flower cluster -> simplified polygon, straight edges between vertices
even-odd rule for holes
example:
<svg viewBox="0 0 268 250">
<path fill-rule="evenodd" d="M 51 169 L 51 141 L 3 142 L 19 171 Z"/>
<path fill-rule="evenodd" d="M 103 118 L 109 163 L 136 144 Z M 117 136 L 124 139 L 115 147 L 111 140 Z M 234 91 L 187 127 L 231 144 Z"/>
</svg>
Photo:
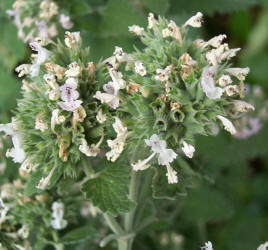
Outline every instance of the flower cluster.
<svg viewBox="0 0 268 250">
<path fill-rule="evenodd" d="M 187 157 L 192 158 L 195 152 L 194 141 L 195 134 L 211 135 L 215 134 L 215 128 L 221 125 L 234 136 L 237 132 L 232 120 L 236 120 L 237 116 L 254 109 L 253 105 L 241 100 L 246 95 L 244 80 L 249 72 L 249 68 L 237 68 L 231 67 L 230 61 L 240 49 L 230 49 L 228 44 L 223 42 L 227 35 L 221 34 L 207 41 L 200 39 L 193 41 L 188 38 L 186 30 L 190 27 L 202 27 L 202 13 L 199 12 L 179 27 L 174 21 L 168 21 L 160 17 L 156 20 L 151 13 L 148 18 L 148 29 L 146 30 L 136 25 L 129 27 L 129 31 L 140 37 L 146 48 L 132 54 L 126 68 L 127 83 L 127 88 L 132 88 L 133 83 L 138 87 L 135 92 L 129 93 L 130 97 L 126 99 L 129 110 L 135 107 L 137 120 L 129 129 L 134 131 L 129 138 L 141 142 L 145 139 L 146 144 L 152 147 L 153 155 L 142 161 L 136 158 L 137 162 L 132 164 L 134 170 L 142 170 L 148 167 L 147 163 L 158 153 L 158 164 L 168 166 L 168 183 L 176 183 L 175 170 L 171 170 L 169 164 L 177 155 L 171 148 L 168 155 L 166 144 L 184 153 Z M 160 151 L 155 151 L 151 144 L 147 142 L 148 134 L 155 134 L 150 138 L 162 146 Z M 161 155 L 166 159 L 165 163 L 161 161 Z"/>
<path fill-rule="evenodd" d="M 16 0 L 13 4 L 13 9 L 7 11 L 8 16 L 13 18 L 15 24 L 18 30 L 18 37 L 25 42 L 33 41 L 34 38 L 37 37 L 43 41 L 51 39 L 57 36 L 60 27 L 66 30 L 72 29 L 73 23 L 68 15 L 63 12 L 61 12 L 59 7 L 54 1 L 50 0 L 39 0 L 35 1 L 23 0 Z"/>
</svg>

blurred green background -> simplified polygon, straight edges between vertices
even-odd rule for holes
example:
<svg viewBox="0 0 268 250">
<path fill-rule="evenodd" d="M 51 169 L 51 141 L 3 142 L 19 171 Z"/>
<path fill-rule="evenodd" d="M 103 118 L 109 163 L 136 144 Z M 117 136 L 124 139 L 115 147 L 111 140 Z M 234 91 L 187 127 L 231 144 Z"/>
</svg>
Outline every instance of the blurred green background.
<svg viewBox="0 0 268 250">
<path fill-rule="evenodd" d="M 246 140 L 241 140 L 232 138 L 223 132 L 219 136 L 207 138 L 201 137 L 197 139 L 197 156 L 188 163 L 195 168 L 201 169 L 207 178 L 199 183 L 195 183 L 195 188 L 189 191 L 189 195 L 175 201 L 158 204 L 164 209 L 155 212 L 163 219 L 146 229 L 144 234 L 138 235 L 138 240 L 134 249 L 177 249 L 198 249 L 207 240 L 213 241 L 216 250 L 249 250 L 256 249 L 259 244 L 268 240 L 268 197 L 267 193 L 268 173 L 268 132 L 266 124 L 261 132 Z M 205 13 L 205 19 L 203 27 L 192 32 L 192 36 L 198 36 L 207 39 L 219 34 L 226 34 L 230 47 L 242 47 L 235 62 L 236 66 L 242 67 L 248 66 L 252 69 L 246 82 L 251 85 L 260 85 L 268 96 L 268 0 L 109 0 L 58 0 L 57 3 L 65 6 L 70 12 L 71 17 L 75 24 L 74 30 L 80 30 L 85 44 L 90 46 L 93 61 L 110 56 L 114 50 L 114 46 L 120 46 L 127 52 L 132 52 L 134 42 L 137 47 L 141 45 L 128 32 L 128 26 L 134 24 L 147 26 L 147 16 L 149 12 L 166 16 L 179 24 L 198 11 Z M 5 123 L 10 119 L 12 111 L 16 106 L 16 100 L 20 95 L 21 82 L 16 76 L 13 69 L 19 64 L 29 61 L 30 52 L 28 46 L 18 39 L 16 29 L 4 12 L 12 6 L 13 0 L 0 0 L 0 122 Z"/>
</svg>

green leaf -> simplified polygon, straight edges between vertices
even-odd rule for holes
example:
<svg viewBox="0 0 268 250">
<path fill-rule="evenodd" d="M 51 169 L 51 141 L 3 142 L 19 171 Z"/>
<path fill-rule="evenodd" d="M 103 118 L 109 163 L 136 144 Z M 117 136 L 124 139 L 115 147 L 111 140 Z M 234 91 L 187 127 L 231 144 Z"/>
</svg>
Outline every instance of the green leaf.
<svg viewBox="0 0 268 250">
<path fill-rule="evenodd" d="M 145 26 L 146 22 L 145 21 L 145 16 L 138 12 L 125 0 L 113 0 L 108 2 L 104 11 L 103 16 L 104 16 L 101 25 L 101 32 L 107 36 L 121 34 L 119 35 L 125 34 L 129 34 L 128 31 L 128 26 L 135 24 L 138 25 Z"/>
<path fill-rule="evenodd" d="M 212 190 L 204 186 L 200 186 L 200 187 L 190 190 L 183 211 L 184 216 L 191 220 L 201 220 L 206 221 L 221 220 L 228 219 L 233 216 L 234 212 L 231 202 L 224 197 L 221 193 L 215 190 Z"/>
<path fill-rule="evenodd" d="M 165 15 L 170 5 L 169 2 L 169 0 L 145 0 L 143 1 L 149 9 L 157 14 L 161 15 Z"/>
<path fill-rule="evenodd" d="M 187 195 L 187 191 L 186 189 L 187 187 L 191 187 L 192 183 L 191 176 L 189 173 L 189 171 L 185 171 L 180 165 L 179 167 L 178 161 L 174 161 L 172 164 L 172 168 L 177 172 L 178 179 L 178 183 L 176 184 L 169 184 L 166 175 L 167 171 L 165 166 L 156 166 L 154 167 L 155 173 L 153 177 L 152 185 L 153 193 L 153 197 L 157 199 L 175 199 L 177 195 L 181 195 L 183 196 Z"/>
<path fill-rule="evenodd" d="M 86 199 L 90 199 L 95 207 L 96 206 L 105 213 L 108 212 L 116 216 L 119 213 L 125 213 L 131 210 L 135 206 L 134 202 L 128 199 L 128 192 L 130 172 L 132 170 L 127 165 L 108 162 L 106 169 L 101 172 L 96 178 L 90 180 L 83 184 L 82 188 L 82 192 L 84 192 Z"/>
<path fill-rule="evenodd" d="M 223 13 L 229 12 L 233 12 L 241 9 L 245 9 L 255 4 L 256 4 L 256 0 L 216 0 L 218 1 L 212 0 L 202 0 L 202 4 L 199 0 L 179 0 L 181 1 L 175 0 L 171 0 L 171 7 L 172 5 L 171 12 L 175 15 L 180 15 L 180 13 L 194 14 L 198 11 L 199 11 L 205 14 L 212 15 L 216 12 Z"/>
<path fill-rule="evenodd" d="M 84 227 L 77 228 L 65 234 L 59 241 L 65 244 L 73 244 L 84 241 L 88 240 L 91 238 L 95 237 L 97 234 L 97 233 L 92 227 L 88 226 L 82 226 Z"/>
</svg>

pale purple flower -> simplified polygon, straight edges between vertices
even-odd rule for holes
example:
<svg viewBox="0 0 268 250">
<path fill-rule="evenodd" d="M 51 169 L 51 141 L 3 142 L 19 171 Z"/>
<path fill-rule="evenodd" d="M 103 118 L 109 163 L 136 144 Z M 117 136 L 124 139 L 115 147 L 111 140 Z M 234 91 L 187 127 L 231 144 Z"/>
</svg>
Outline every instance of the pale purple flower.
<svg viewBox="0 0 268 250">
<path fill-rule="evenodd" d="M 214 75 L 216 71 L 216 68 L 213 66 L 209 67 L 206 67 L 203 71 L 201 79 L 201 85 L 206 95 L 209 99 L 219 99 L 222 95 L 224 91 L 223 89 L 219 87 L 215 87 Z"/>
<path fill-rule="evenodd" d="M 31 76 L 37 76 L 39 73 L 41 64 L 43 64 L 48 58 L 51 54 L 48 50 L 44 48 L 37 42 L 31 42 L 29 45 L 32 50 L 37 52 L 37 56 L 35 61 L 34 64 L 32 64 L 30 71 L 31 72 Z"/>
<path fill-rule="evenodd" d="M 118 96 L 118 86 L 116 83 L 109 81 L 111 82 L 109 82 L 103 86 L 103 90 L 107 93 L 103 93 L 99 91 L 98 90 L 94 96 L 97 99 L 101 101 L 101 103 L 105 103 L 109 105 L 112 109 L 116 109 L 119 105 L 120 100 Z"/>
<path fill-rule="evenodd" d="M 77 109 L 82 103 L 82 101 L 81 100 L 77 100 L 79 96 L 79 92 L 77 90 L 76 92 L 77 85 L 78 83 L 77 78 L 68 78 L 65 83 L 65 84 L 60 87 L 61 93 L 61 100 L 62 98 L 63 102 L 58 102 L 58 105 L 64 110 L 69 111 L 73 111 Z"/>
<path fill-rule="evenodd" d="M 74 25 L 70 18 L 71 17 L 64 14 L 61 14 L 59 20 L 60 23 L 63 28 L 68 30 L 71 29 L 72 29 L 73 25 Z"/>
<path fill-rule="evenodd" d="M 61 99 L 66 102 L 70 102 L 74 100 L 77 100 L 79 96 L 79 92 L 77 90 L 76 92 L 77 84 L 77 79 L 73 78 L 69 78 L 64 85 L 60 87 L 61 93 Z"/>
<path fill-rule="evenodd" d="M 243 127 L 241 131 L 234 134 L 234 136 L 241 139 L 245 139 L 253 135 L 258 133 L 261 129 L 263 126 L 263 122 L 262 124 L 259 118 L 249 118 L 248 120 L 248 124 L 244 127 Z"/>
<path fill-rule="evenodd" d="M 47 24 L 45 21 L 36 21 L 35 24 L 37 28 L 38 32 L 38 37 L 45 39 L 48 39 L 49 38 L 49 34 Z"/>
</svg>

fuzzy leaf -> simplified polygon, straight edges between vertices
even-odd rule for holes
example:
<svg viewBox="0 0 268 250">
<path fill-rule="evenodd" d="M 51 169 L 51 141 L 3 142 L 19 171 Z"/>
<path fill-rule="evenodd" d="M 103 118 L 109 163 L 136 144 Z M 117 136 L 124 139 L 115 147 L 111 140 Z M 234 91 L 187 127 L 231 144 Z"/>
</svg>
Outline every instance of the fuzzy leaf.
<svg viewBox="0 0 268 250">
<path fill-rule="evenodd" d="M 108 212 L 116 216 L 119 213 L 124 213 L 129 211 L 135 206 L 134 202 L 128 199 L 128 189 L 129 183 L 130 169 L 127 165 L 115 163 L 107 163 L 106 169 L 101 172 L 96 178 L 90 180 L 83 184 L 82 188 L 82 192 L 84 192 L 86 198 L 92 201 L 94 206 L 96 206 L 104 212 Z"/>
<path fill-rule="evenodd" d="M 181 166 L 178 166 L 178 161 L 176 161 L 172 163 L 172 168 L 177 171 L 178 179 L 178 183 L 176 184 L 169 184 L 166 175 L 167 171 L 165 166 L 156 166 L 154 167 L 155 173 L 153 177 L 152 185 L 153 193 L 153 197 L 157 199 L 171 199 L 171 200 L 175 199 L 177 195 L 181 195 L 183 196 L 187 195 L 187 191 L 186 188 L 191 186 L 192 182 L 191 180 L 191 176 L 189 173 L 189 171 L 185 171 Z"/>
<path fill-rule="evenodd" d="M 84 227 L 77 228 L 67 233 L 62 237 L 60 241 L 65 244 L 76 244 L 76 243 L 88 240 L 90 238 L 92 238 L 97 235 L 97 233 L 92 227 L 86 226 L 82 226 Z"/>
</svg>

